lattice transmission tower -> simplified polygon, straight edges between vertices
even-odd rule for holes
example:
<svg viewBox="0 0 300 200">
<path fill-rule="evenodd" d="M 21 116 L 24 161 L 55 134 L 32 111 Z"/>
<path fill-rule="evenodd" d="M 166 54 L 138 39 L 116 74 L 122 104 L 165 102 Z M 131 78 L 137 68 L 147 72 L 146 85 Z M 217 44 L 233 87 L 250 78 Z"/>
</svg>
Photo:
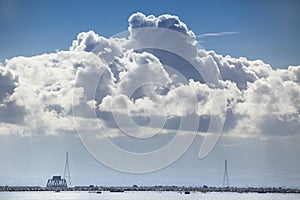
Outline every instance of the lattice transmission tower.
<svg viewBox="0 0 300 200">
<path fill-rule="evenodd" d="M 228 170 L 227 163 L 227 159 L 225 159 L 225 167 L 223 179 L 223 183 L 222 186 L 225 187 L 229 187 L 229 181 Z"/>
<path fill-rule="evenodd" d="M 68 186 L 71 186 L 71 178 L 70 173 L 69 158 L 69 154 L 67 150 L 66 155 L 66 159 L 64 173 L 63 178 L 67 180 Z"/>
</svg>

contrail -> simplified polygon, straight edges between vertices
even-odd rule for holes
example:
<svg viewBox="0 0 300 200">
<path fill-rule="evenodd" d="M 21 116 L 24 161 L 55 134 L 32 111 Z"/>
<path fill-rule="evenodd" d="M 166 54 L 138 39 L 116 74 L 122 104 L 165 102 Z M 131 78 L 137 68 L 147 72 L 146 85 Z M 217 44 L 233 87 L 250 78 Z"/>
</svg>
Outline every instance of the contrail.
<svg viewBox="0 0 300 200">
<path fill-rule="evenodd" d="M 226 35 L 238 34 L 240 32 L 220 32 L 218 33 L 207 33 L 199 35 L 196 35 L 197 40 L 198 39 L 206 37 L 218 37 Z"/>
</svg>

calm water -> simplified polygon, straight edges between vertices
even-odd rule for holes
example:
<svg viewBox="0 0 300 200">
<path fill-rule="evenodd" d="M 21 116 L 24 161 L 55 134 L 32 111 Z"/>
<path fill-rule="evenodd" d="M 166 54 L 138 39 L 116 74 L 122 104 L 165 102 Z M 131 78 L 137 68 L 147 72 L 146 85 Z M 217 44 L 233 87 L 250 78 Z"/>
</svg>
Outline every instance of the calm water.
<svg viewBox="0 0 300 200">
<path fill-rule="evenodd" d="M 84 192 L 62 192 L 58 193 L 52 192 L 0 192 L 0 200 L 199 200 L 262 200 L 300 200 L 300 194 L 264 194 L 250 193 L 246 194 L 232 193 L 200 193 L 182 194 L 175 192 L 132 192 L 116 193 L 104 192 L 101 194 L 92 193 Z"/>
</svg>

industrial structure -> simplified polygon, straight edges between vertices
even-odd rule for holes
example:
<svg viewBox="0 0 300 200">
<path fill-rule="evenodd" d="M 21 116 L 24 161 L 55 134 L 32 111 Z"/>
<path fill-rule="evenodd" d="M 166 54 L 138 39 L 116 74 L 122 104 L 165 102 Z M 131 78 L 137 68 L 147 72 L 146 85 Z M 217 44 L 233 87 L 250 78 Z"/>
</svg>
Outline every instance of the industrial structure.
<svg viewBox="0 0 300 200">
<path fill-rule="evenodd" d="M 49 188 L 65 188 L 67 187 L 67 183 L 66 180 L 61 178 L 61 176 L 53 176 L 53 178 L 52 179 L 48 179 L 48 181 L 46 187 Z"/>
<path fill-rule="evenodd" d="M 53 176 L 52 179 L 48 179 L 46 187 L 49 188 L 68 188 L 66 187 L 71 186 L 70 166 L 69 165 L 69 154 L 67 150 L 66 155 L 66 160 L 64 174 L 62 179 L 61 176 Z"/>
<path fill-rule="evenodd" d="M 222 186 L 225 187 L 229 187 L 230 186 L 229 183 L 228 169 L 227 164 L 227 159 L 225 159 L 225 167 L 224 171 L 223 182 Z"/>
<path fill-rule="evenodd" d="M 67 150 L 66 155 L 66 159 L 64 173 L 63 178 L 67 180 L 68 185 L 71 186 L 71 178 L 70 173 L 69 158 L 69 154 Z"/>
</svg>

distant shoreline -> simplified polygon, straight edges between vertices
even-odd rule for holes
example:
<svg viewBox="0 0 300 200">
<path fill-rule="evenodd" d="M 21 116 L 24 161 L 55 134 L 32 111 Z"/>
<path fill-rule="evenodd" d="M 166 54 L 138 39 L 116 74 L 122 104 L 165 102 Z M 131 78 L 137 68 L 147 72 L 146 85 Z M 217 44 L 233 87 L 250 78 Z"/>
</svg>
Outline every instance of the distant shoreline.
<svg viewBox="0 0 300 200">
<path fill-rule="evenodd" d="M 137 185 L 127 187 L 105 186 L 95 186 L 92 185 L 88 186 L 78 186 L 62 188 L 51 188 L 36 186 L 0 186 L 0 192 L 23 192 L 32 191 L 30 192 L 37 191 L 89 191 L 107 191 L 114 192 L 137 191 L 154 191 L 161 192 L 165 191 L 182 192 L 204 192 L 202 193 L 211 192 L 225 192 L 248 193 L 300 193 L 300 189 L 287 188 L 277 187 L 210 187 L 206 186 L 200 187 L 195 187 L 173 186 L 135 186 Z"/>
</svg>

